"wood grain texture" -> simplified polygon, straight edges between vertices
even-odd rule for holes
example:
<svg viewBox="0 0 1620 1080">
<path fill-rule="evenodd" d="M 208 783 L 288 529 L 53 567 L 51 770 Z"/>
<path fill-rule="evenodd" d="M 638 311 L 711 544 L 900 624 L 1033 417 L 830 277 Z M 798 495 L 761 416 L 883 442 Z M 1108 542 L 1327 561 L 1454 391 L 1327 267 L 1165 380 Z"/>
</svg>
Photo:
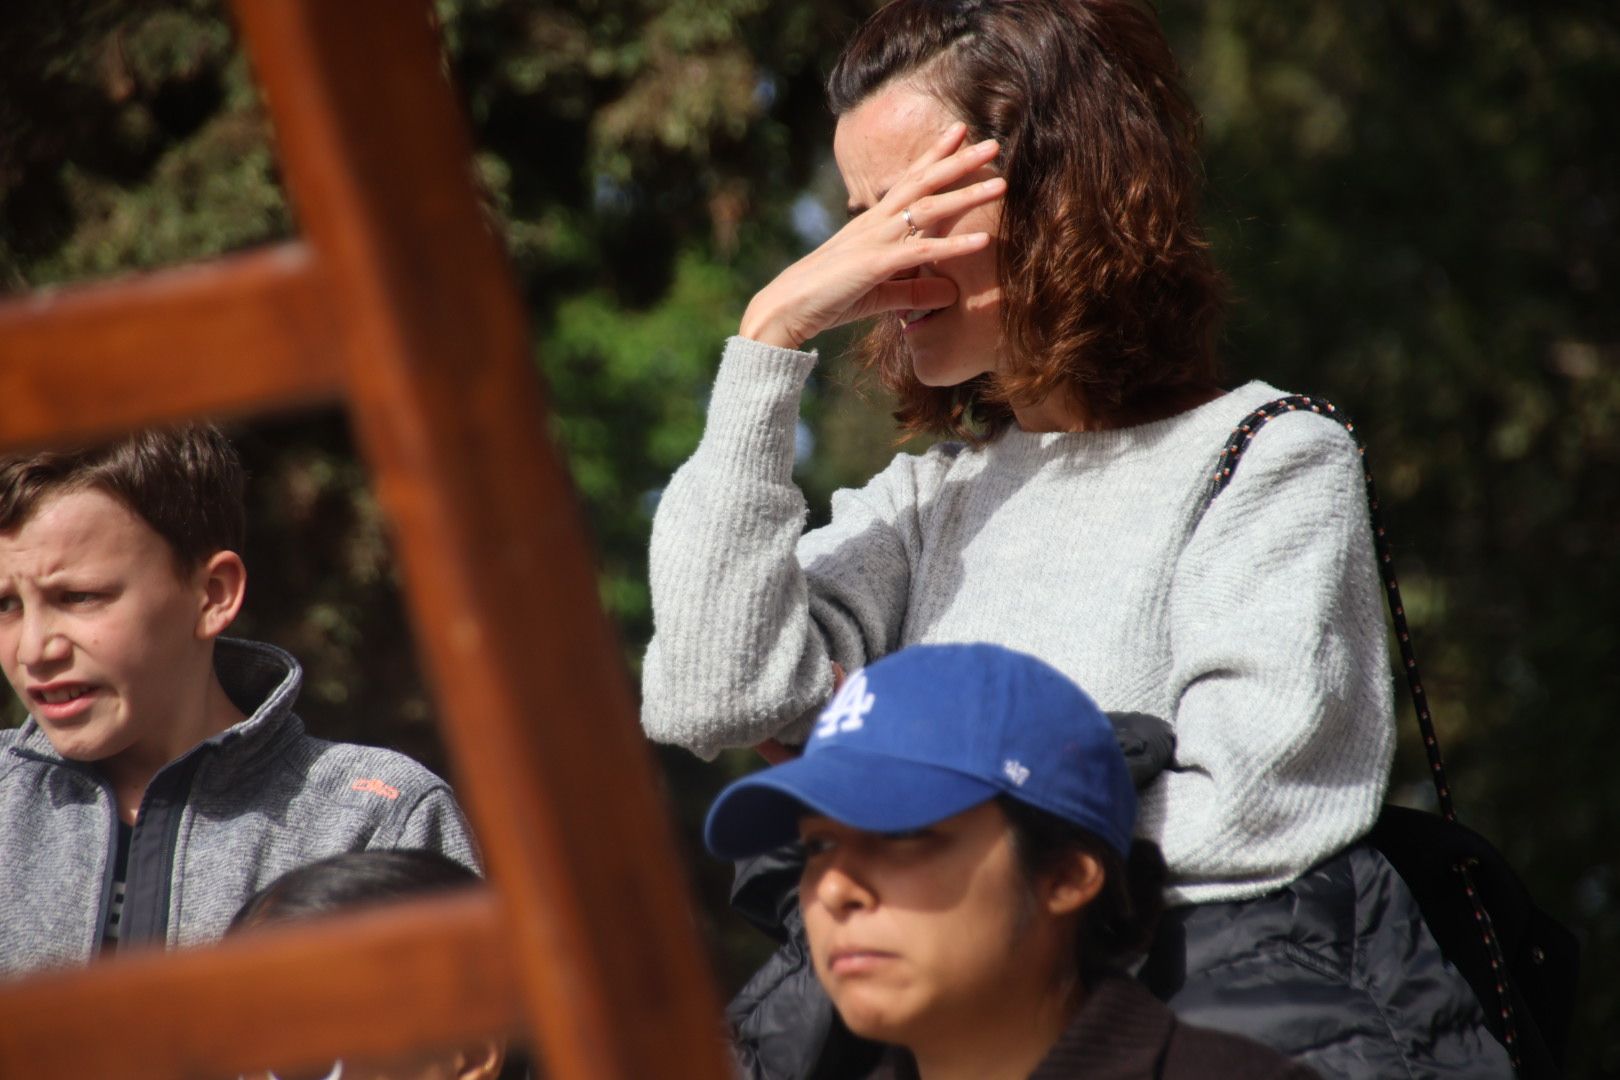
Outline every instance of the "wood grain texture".
<svg viewBox="0 0 1620 1080">
<path fill-rule="evenodd" d="M 413 619 L 442 711 L 459 790 L 480 834 L 494 884 L 508 906 L 517 975 L 551 1075 L 561 1078 L 717 1078 L 727 1073 L 718 1007 L 617 641 L 600 605 L 591 550 L 568 476 L 550 440 L 522 310 L 492 223 L 484 215 L 470 169 L 471 150 L 454 94 L 438 73 L 441 55 L 426 4 L 393 0 L 237 0 L 236 9 L 280 139 L 285 173 L 307 240 L 330 264 L 347 330 L 349 399 L 357 434 L 397 537 Z"/>
<path fill-rule="evenodd" d="M 293 1068 L 339 1057 L 391 1056 L 405 1045 L 429 1048 L 515 1031 L 522 1023 L 522 1010 L 500 906 L 490 889 L 479 889 L 294 926 L 256 931 L 215 947 L 168 953 L 132 953 L 82 970 L 41 975 L 0 985 L 0 1077 L 115 1078 L 122 1080 L 219 1080 L 268 1065 Z"/>
<path fill-rule="evenodd" d="M 109 283 L 40 292 L 0 304 L 0 450 L 115 433 L 160 421 L 198 415 L 220 416 L 335 399 L 341 390 L 342 368 L 338 340 L 309 249 L 296 242 L 208 262 Z"/>
</svg>

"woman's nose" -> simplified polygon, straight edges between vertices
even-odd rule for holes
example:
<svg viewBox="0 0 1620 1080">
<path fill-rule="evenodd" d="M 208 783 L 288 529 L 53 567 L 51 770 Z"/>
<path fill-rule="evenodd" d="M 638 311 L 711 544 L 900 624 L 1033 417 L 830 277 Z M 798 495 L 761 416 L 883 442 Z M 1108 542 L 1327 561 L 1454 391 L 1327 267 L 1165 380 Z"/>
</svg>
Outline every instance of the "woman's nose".
<svg viewBox="0 0 1620 1080">
<path fill-rule="evenodd" d="M 840 858 L 820 870 L 814 882 L 814 893 L 816 901 L 835 914 L 842 914 L 871 907 L 877 898 L 866 879 L 848 858 Z"/>
</svg>

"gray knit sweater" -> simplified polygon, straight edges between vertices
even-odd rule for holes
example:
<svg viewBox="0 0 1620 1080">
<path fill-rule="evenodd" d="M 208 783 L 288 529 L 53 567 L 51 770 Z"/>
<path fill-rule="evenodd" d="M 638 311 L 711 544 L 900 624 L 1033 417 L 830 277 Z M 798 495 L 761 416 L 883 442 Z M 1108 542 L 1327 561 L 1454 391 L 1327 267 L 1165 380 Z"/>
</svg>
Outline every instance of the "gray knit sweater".
<svg viewBox="0 0 1620 1080">
<path fill-rule="evenodd" d="M 1304 412 L 1276 419 L 1254 440 L 1232 484 L 1205 510 L 1209 482 L 1223 441 L 1241 417 L 1282 392 L 1257 381 L 1174 418 L 1121 430 L 1085 433 L 1006 432 L 981 448 L 941 444 L 920 455 L 902 454 L 863 488 L 835 493 L 829 525 L 802 535 L 806 505 L 791 476 L 799 395 L 816 356 L 733 338 L 725 349 L 700 447 L 672 479 L 658 507 L 650 552 L 655 633 L 644 664 L 643 723 L 650 736 L 706 755 L 773 736 L 802 742 L 811 715 L 832 689 L 832 661 L 849 670 L 912 643 L 989 641 L 1028 651 L 1067 672 L 1108 711 L 1146 713 L 1169 720 L 1177 735 L 1176 763 L 1143 793 L 1138 834 L 1160 843 L 1171 871 L 1173 903 L 1240 899 L 1273 890 L 1366 832 L 1383 800 L 1393 749 L 1392 685 L 1358 454 L 1336 422 Z"/>
</svg>

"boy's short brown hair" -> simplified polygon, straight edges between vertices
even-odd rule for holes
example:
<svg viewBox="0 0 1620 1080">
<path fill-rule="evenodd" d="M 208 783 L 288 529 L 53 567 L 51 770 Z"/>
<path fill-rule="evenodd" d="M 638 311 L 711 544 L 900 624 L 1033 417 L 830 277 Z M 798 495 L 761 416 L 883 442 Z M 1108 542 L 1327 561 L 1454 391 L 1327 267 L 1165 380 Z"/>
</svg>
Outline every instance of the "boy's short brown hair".
<svg viewBox="0 0 1620 1080">
<path fill-rule="evenodd" d="M 98 489 L 122 502 L 166 540 L 182 569 L 193 570 L 218 550 L 240 551 L 245 536 L 244 473 L 235 448 L 215 426 L 201 422 L 146 429 L 109 442 L 81 448 L 49 450 L 23 455 L 0 456 L 0 533 L 21 527 L 47 497 L 77 490 Z"/>
</svg>

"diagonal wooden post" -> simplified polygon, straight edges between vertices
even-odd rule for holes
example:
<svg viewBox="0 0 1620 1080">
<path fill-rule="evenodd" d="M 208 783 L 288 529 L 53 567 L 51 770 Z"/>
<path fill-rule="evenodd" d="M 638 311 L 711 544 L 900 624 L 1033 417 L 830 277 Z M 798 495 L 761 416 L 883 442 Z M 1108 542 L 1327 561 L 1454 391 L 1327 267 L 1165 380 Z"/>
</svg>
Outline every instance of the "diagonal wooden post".
<svg viewBox="0 0 1620 1080">
<path fill-rule="evenodd" d="M 703 963 L 616 641 L 599 603 L 592 560 L 570 484 L 548 437 L 521 309 L 492 226 L 481 211 L 458 105 L 446 80 L 421 76 L 443 64 L 427 5 L 388 0 L 241 0 L 235 5 L 281 144 L 280 154 L 303 234 L 329 273 L 345 325 L 349 408 L 383 505 L 394 524 L 412 610 L 441 706 L 463 798 L 487 849 L 493 881 L 505 904 L 531 1020 L 557 1076 L 638 1078 L 723 1075 L 715 998 Z"/>
</svg>

